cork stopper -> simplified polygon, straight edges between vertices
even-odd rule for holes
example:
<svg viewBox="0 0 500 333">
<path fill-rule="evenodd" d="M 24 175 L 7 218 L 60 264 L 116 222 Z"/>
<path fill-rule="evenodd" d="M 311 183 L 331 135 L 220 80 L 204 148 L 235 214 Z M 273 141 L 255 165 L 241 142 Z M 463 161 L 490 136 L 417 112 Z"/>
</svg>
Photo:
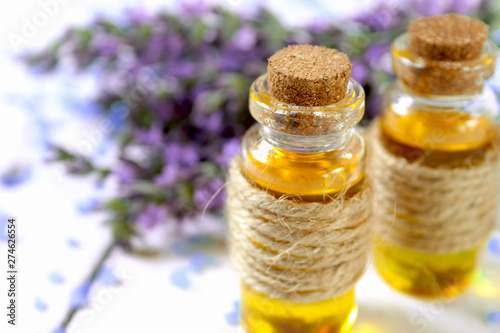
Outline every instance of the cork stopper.
<svg viewBox="0 0 500 333">
<path fill-rule="evenodd" d="M 269 59 L 267 79 L 270 94 L 279 101 L 293 105 L 313 107 L 330 105 L 343 99 L 346 94 L 352 65 L 346 55 L 336 50 L 320 46 L 302 45 L 291 45 L 277 52 Z"/>
<path fill-rule="evenodd" d="M 409 33 L 398 37 L 392 44 L 392 62 L 394 71 L 403 83 L 414 92 L 424 95 L 455 96 L 470 96 L 483 92 L 484 82 L 494 74 L 498 50 L 494 43 L 487 40 L 488 26 L 479 20 L 456 14 L 445 15 L 420 18 L 412 22 L 409 27 Z"/>
<path fill-rule="evenodd" d="M 449 14 L 440 16 L 422 17 L 412 22 L 409 26 L 410 50 L 425 58 L 434 60 L 455 61 L 463 61 L 477 58 L 481 52 L 488 35 L 488 26 L 483 22 L 473 18 L 457 14 Z"/>
</svg>

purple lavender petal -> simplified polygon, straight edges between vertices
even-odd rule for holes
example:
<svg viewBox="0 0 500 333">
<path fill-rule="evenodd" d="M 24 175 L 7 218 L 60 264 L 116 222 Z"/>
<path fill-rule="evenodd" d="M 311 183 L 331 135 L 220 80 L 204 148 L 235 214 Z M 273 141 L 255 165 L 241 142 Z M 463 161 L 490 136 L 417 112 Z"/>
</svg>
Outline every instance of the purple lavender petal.
<svg viewBox="0 0 500 333">
<path fill-rule="evenodd" d="M 115 274 L 113 269 L 105 266 L 100 269 L 98 274 L 97 279 L 100 283 L 106 286 L 114 285 L 115 284 L 119 281 Z"/>
<path fill-rule="evenodd" d="M 489 242 L 487 247 L 489 252 L 494 255 L 500 258 L 500 236 L 495 234 Z"/>
<path fill-rule="evenodd" d="M 233 138 L 224 143 L 222 149 L 222 153 L 217 158 L 217 163 L 219 163 L 222 167 L 226 168 L 229 166 L 230 162 L 235 155 L 239 153 L 241 144 L 241 140 L 237 138 Z"/>
<path fill-rule="evenodd" d="M 451 2 L 451 11 L 466 15 L 474 12 L 478 10 L 480 7 L 483 1 L 481 0 L 457 0 Z"/>
<path fill-rule="evenodd" d="M 370 76 L 370 71 L 369 69 L 362 61 L 358 60 L 351 60 L 352 65 L 351 76 L 358 82 L 363 85 L 367 82 Z"/>
<path fill-rule="evenodd" d="M 141 7 L 138 8 L 133 10 L 131 10 L 127 11 L 129 21 L 134 24 L 137 25 L 141 25 L 149 23 L 153 18 L 153 17 L 145 8 Z"/>
<path fill-rule="evenodd" d="M 47 303 L 44 302 L 41 298 L 37 296 L 35 299 L 34 305 L 35 309 L 41 312 L 45 312 L 46 311 L 48 307 Z"/>
<path fill-rule="evenodd" d="M 113 173 L 117 176 L 119 181 L 123 184 L 131 184 L 135 178 L 136 176 L 136 171 L 134 167 L 130 164 L 126 162 L 121 162 L 113 171 Z"/>
<path fill-rule="evenodd" d="M 90 289 L 90 283 L 87 282 L 73 290 L 73 291 L 70 297 L 70 307 L 73 308 L 78 308 L 84 306 L 87 302 L 88 296 Z"/>
<path fill-rule="evenodd" d="M 500 325 L 500 310 L 498 311 L 496 311 L 488 312 L 485 317 L 486 317 L 486 321 L 490 324 L 495 325 Z"/>
<path fill-rule="evenodd" d="M 187 272 L 186 270 L 182 268 L 175 271 L 171 273 L 170 278 L 171 283 L 175 286 L 180 288 L 183 289 L 187 288 L 189 285 L 189 280 L 187 276 Z"/>
<path fill-rule="evenodd" d="M 255 44 L 257 40 L 257 34 L 255 30 L 248 26 L 245 26 L 237 31 L 233 38 L 233 45 L 234 45 L 236 49 L 243 51 L 248 51 L 254 48 Z"/>
<path fill-rule="evenodd" d="M 198 0 L 199 1 L 187 2 L 180 2 L 179 14 L 181 18 L 187 18 L 196 17 L 200 16 L 209 12 L 210 8 L 207 2 L 208 1 Z"/>
<path fill-rule="evenodd" d="M 190 167 L 197 164 L 199 162 L 200 158 L 198 150 L 194 145 L 181 145 L 175 142 L 167 145 L 165 152 L 165 156 L 164 158 L 167 163 L 173 164 L 186 167 Z"/>
<path fill-rule="evenodd" d="M 138 142 L 148 145 L 159 146 L 163 144 L 163 131 L 160 125 L 156 124 L 154 124 L 147 130 L 145 130 L 139 129 L 135 131 L 135 138 L 136 138 Z"/>
<path fill-rule="evenodd" d="M 198 209 L 201 211 L 205 209 L 212 208 L 216 207 L 219 208 L 223 207 L 225 199 L 225 194 L 220 190 L 224 187 L 224 182 L 221 178 L 216 178 L 205 185 L 197 187 L 194 192 L 193 199 Z"/>
<path fill-rule="evenodd" d="M 191 257 L 189 263 L 189 269 L 193 272 L 198 273 L 211 266 L 214 266 L 216 262 L 214 258 L 202 252 L 195 252 Z"/>
<path fill-rule="evenodd" d="M 108 57 L 113 57 L 117 55 L 120 44 L 114 36 L 106 35 L 102 34 L 98 34 L 92 39 L 92 43 L 91 47 L 95 48 L 97 51 L 99 56 Z"/>
<path fill-rule="evenodd" d="M 0 182 L 3 186 L 8 187 L 13 187 L 18 186 L 24 183 L 32 177 L 33 171 L 31 167 L 24 166 L 20 167 L 19 166 L 14 168 L 4 174 L 0 178 Z"/>
<path fill-rule="evenodd" d="M 56 271 L 54 271 L 49 274 L 49 281 L 54 284 L 62 284 L 64 281 L 64 279 L 60 272 Z"/>
<path fill-rule="evenodd" d="M 370 45 L 366 51 L 365 56 L 366 61 L 371 64 L 375 64 L 379 62 L 383 55 L 389 52 L 391 46 L 389 42 L 380 42 L 382 43 L 377 43 Z"/>
<path fill-rule="evenodd" d="M 186 61 L 183 61 L 176 63 L 167 68 L 167 74 L 174 77 L 179 78 L 188 78 L 196 75 L 197 71 L 197 65 L 194 63 Z"/>
<path fill-rule="evenodd" d="M 232 326 L 238 326 L 240 322 L 240 303 L 238 300 L 233 302 L 233 309 L 232 311 L 225 314 L 225 318 L 228 324 Z"/>
<path fill-rule="evenodd" d="M 76 204 L 76 206 L 77 212 L 83 215 L 89 213 L 93 211 L 97 208 L 98 204 L 99 201 L 95 198 L 87 198 L 89 199 L 82 200 Z"/>
<path fill-rule="evenodd" d="M 138 215 L 137 219 L 137 223 L 141 226 L 145 228 L 151 228 L 159 223 L 165 222 L 168 212 L 167 208 L 163 206 L 159 206 L 155 204 L 148 204 L 145 210 Z"/>
<path fill-rule="evenodd" d="M 379 31 L 384 31 L 395 27 L 401 24 L 400 9 L 392 4 L 382 3 L 376 7 L 376 8 L 355 17 L 354 18 L 355 21 L 364 25 L 374 30 Z"/>
<path fill-rule="evenodd" d="M 74 238 L 68 238 L 66 241 L 67 245 L 72 248 L 76 248 L 74 249 L 80 248 L 81 245 L 80 244 L 79 240 L 78 240 Z"/>
<path fill-rule="evenodd" d="M 161 174 L 153 178 L 153 180 L 156 185 L 162 187 L 167 186 L 171 186 L 181 179 L 185 179 L 188 174 L 188 170 L 182 168 L 177 164 L 169 163 L 163 167 Z"/>
<path fill-rule="evenodd" d="M 451 8 L 450 7 L 452 1 L 448 0 L 442 0 L 438 1 L 432 0 L 413 0 L 412 6 L 416 11 L 420 15 L 424 16 L 437 15 L 443 14 L 449 12 Z"/>
</svg>

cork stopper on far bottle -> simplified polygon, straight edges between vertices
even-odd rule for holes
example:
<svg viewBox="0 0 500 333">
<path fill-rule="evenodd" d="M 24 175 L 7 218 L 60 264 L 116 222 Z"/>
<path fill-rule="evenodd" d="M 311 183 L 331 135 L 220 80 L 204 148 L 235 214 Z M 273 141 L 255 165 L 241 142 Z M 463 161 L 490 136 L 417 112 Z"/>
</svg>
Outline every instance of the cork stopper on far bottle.
<svg viewBox="0 0 500 333">
<path fill-rule="evenodd" d="M 464 61 L 474 59 L 478 57 L 482 51 L 483 45 L 488 35 L 488 26 L 483 22 L 473 18 L 457 14 L 449 14 L 440 16 L 422 17 L 412 22 L 409 26 L 409 30 L 410 50 L 427 59 L 446 61 Z"/>
<path fill-rule="evenodd" d="M 487 40 L 488 26 L 479 20 L 456 14 L 448 14 L 419 18 L 412 22 L 409 27 L 409 33 L 399 37 L 393 42 L 392 53 L 392 62 L 394 71 L 407 88 L 421 95 L 452 96 L 470 96 L 483 92 L 484 82 L 494 74 L 498 48 L 492 42 Z"/>
<path fill-rule="evenodd" d="M 277 52 L 269 59 L 267 79 L 269 92 L 275 98 L 282 102 L 299 106 L 305 106 L 310 107 L 330 105 L 343 99 L 346 93 L 350 77 L 351 65 L 347 56 L 339 51 L 320 46 L 302 45 L 291 45 Z"/>
</svg>

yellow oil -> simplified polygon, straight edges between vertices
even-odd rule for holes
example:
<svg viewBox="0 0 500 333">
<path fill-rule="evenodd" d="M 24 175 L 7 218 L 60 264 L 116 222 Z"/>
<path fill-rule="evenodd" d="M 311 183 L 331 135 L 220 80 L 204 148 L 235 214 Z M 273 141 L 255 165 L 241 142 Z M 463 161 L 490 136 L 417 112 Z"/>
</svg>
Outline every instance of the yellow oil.
<svg viewBox="0 0 500 333">
<path fill-rule="evenodd" d="M 349 332 L 357 316 L 357 307 L 355 302 L 354 291 L 351 291 L 346 294 L 336 298 L 313 303 L 295 303 L 282 300 L 270 299 L 266 296 L 255 292 L 243 283 L 242 286 L 242 324 L 247 333 L 326 333 Z"/>
<path fill-rule="evenodd" d="M 337 150 L 313 153 L 303 153 L 284 150 L 273 146 L 265 140 L 259 140 L 248 153 L 247 160 L 244 166 L 244 173 L 252 182 L 265 189 L 276 194 L 292 194 L 299 195 L 306 200 L 324 200 L 326 196 L 330 196 L 347 191 L 352 192 L 357 190 L 364 176 L 365 170 L 361 165 L 365 157 L 362 141 L 355 136 L 348 146 L 343 148 L 344 152 Z"/>
<path fill-rule="evenodd" d="M 257 141 L 251 148 L 242 167 L 244 173 L 250 181 L 276 195 L 289 194 L 299 195 L 306 201 L 327 200 L 339 193 L 345 193 L 351 195 L 357 192 L 364 176 L 364 151 L 362 139 L 354 138 L 347 147 L 342 148 L 349 151 L 334 150 L 329 152 L 307 153 L 299 153 L 276 148 L 264 140 Z M 318 302 L 308 303 L 300 303 L 277 299 L 272 299 L 254 291 L 242 283 L 242 297 L 241 301 L 242 325 L 247 333 L 344 333 L 349 331 L 357 316 L 357 308 L 354 296 L 354 290 L 335 298 Z"/>
<path fill-rule="evenodd" d="M 461 166 L 474 164 L 481 160 L 487 150 L 491 149 L 492 141 L 494 137 L 494 122 L 485 116 L 474 117 L 465 113 L 442 112 L 419 112 L 408 109 L 403 115 L 397 114 L 394 110 L 390 109 L 385 112 L 381 119 L 382 140 L 386 148 L 394 154 L 404 157 L 411 162 L 418 158 L 424 165 L 435 167 L 440 165 Z M 378 238 L 375 242 L 374 253 L 374 265 L 384 279 L 396 289 L 413 296 L 433 299 L 438 298 L 452 298 L 463 292 L 470 284 L 481 247 L 455 253 L 437 254 L 431 254 L 415 251 L 393 244 L 386 240 Z"/>
</svg>

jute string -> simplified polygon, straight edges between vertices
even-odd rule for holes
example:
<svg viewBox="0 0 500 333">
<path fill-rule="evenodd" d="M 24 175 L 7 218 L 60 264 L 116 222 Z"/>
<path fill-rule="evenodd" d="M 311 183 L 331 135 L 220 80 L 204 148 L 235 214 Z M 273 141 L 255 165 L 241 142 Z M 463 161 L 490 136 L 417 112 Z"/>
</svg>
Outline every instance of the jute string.
<svg viewBox="0 0 500 333">
<path fill-rule="evenodd" d="M 494 225 L 498 195 L 500 177 L 498 144 L 494 144 L 492 148 L 486 151 L 484 158 L 469 165 L 430 167 L 422 164 L 421 158 L 411 163 L 404 158 L 393 154 L 386 149 L 381 140 L 380 126 L 379 122 L 375 122 L 367 139 L 371 149 L 369 156 L 369 168 L 374 184 L 373 212 L 377 234 L 384 239 L 396 244 L 410 249 L 428 253 L 451 253 L 472 249 L 487 239 Z"/>
<path fill-rule="evenodd" d="M 232 161 L 229 172 L 228 197 L 226 207 L 230 233 L 230 251 L 232 260 L 243 281 L 254 290 L 273 298 L 283 299 L 306 303 L 328 299 L 345 294 L 352 289 L 365 270 L 370 239 L 370 204 L 371 188 L 366 180 L 360 191 L 351 197 L 338 198 L 323 202 L 305 202 L 292 195 L 284 195 L 279 198 L 249 182 L 241 172 L 241 160 L 238 156 Z"/>
</svg>

